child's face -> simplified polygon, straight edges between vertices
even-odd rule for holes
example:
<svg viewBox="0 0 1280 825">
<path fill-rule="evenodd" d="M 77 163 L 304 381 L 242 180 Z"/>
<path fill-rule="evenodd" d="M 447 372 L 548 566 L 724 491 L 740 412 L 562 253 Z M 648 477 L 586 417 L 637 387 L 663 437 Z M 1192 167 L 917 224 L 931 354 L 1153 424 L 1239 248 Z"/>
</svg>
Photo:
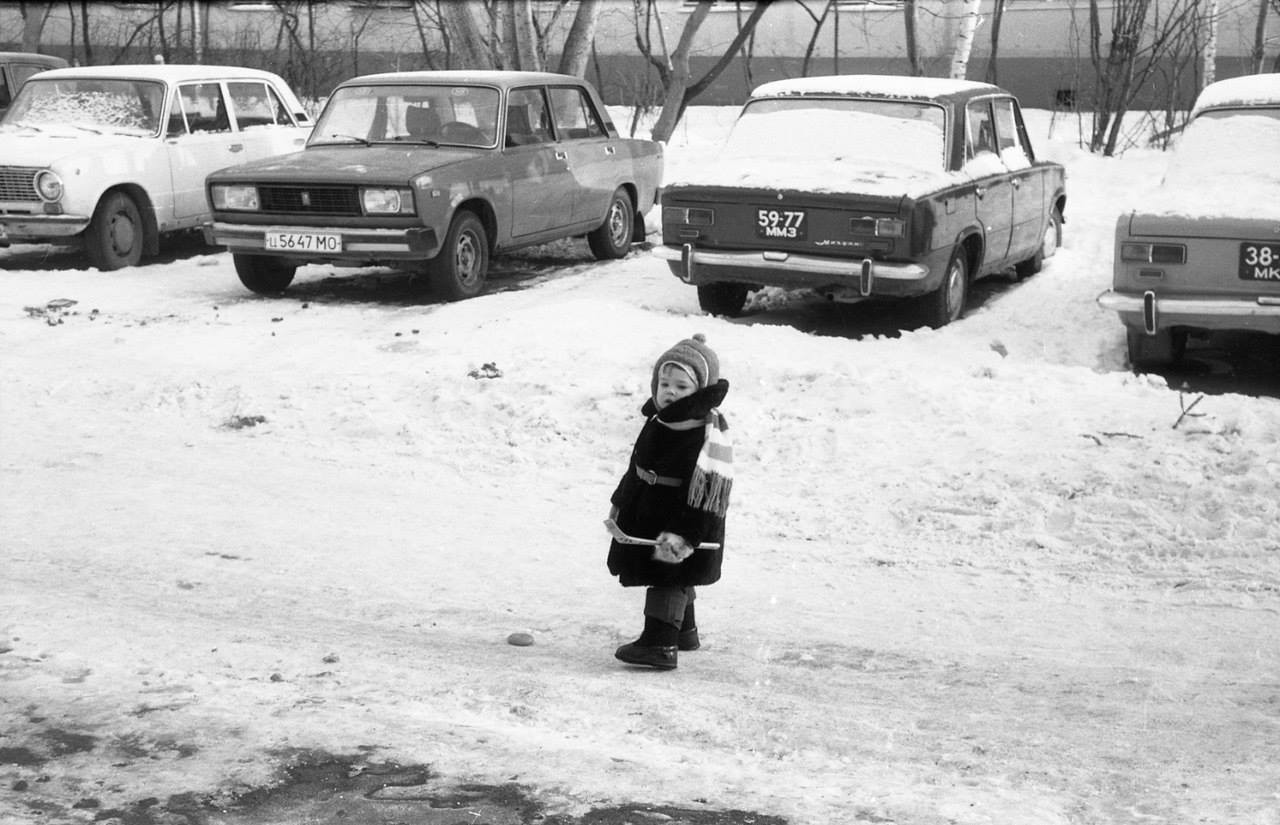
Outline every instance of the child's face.
<svg viewBox="0 0 1280 825">
<path fill-rule="evenodd" d="M 674 402 L 693 394 L 698 388 L 695 382 L 687 372 L 672 364 L 667 364 L 660 369 L 654 401 L 658 409 L 662 409 Z"/>
</svg>

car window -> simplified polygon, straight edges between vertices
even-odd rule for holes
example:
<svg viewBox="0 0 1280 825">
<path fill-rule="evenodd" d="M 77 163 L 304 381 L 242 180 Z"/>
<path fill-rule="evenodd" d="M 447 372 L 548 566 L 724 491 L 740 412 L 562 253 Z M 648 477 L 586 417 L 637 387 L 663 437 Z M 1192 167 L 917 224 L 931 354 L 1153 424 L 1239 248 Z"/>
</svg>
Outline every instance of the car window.
<svg viewBox="0 0 1280 825">
<path fill-rule="evenodd" d="M 237 125 L 240 130 L 253 127 L 273 125 L 292 126 L 293 122 L 291 116 L 275 91 L 268 83 L 257 81 L 234 81 L 227 84 L 228 93 L 231 99 Z"/>
<path fill-rule="evenodd" d="M 10 103 L 12 98 L 2 65 L 0 67 L 0 107 L 7 107 Z"/>
<path fill-rule="evenodd" d="M 995 119 L 995 131 L 1000 157 L 1010 169 L 1020 169 L 1030 167 L 1032 160 L 1031 154 L 1023 141 L 1023 134 L 1018 128 L 1014 101 L 1008 97 L 993 101 L 993 108 Z"/>
<path fill-rule="evenodd" d="M 985 101 L 971 103 L 966 107 L 967 133 L 967 158 L 974 158 L 983 153 L 997 154 L 997 147 L 994 124 L 989 103 Z"/>
<path fill-rule="evenodd" d="M 174 89 L 171 95 L 170 106 L 166 131 L 166 136 L 180 136 L 188 133 L 187 125 L 183 105 L 183 99 L 178 89 Z"/>
<path fill-rule="evenodd" d="M 220 83 L 212 81 L 183 84 L 179 88 L 183 108 L 186 118 L 188 130 L 192 133 L 217 133 L 232 131 L 229 114 Z"/>
<path fill-rule="evenodd" d="M 513 89 L 508 95 L 506 146 L 517 146 L 544 143 L 552 140 L 548 107 L 544 96 L 540 88 Z"/>
<path fill-rule="evenodd" d="M 585 91 L 577 87 L 552 87 L 550 93 L 556 135 L 562 140 L 602 137 L 607 134 L 596 113 Z"/>
<path fill-rule="evenodd" d="M 35 64 L 14 63 L 16 64 L 10 64 L 10 70 L 13 77 L 15 88 L 20 88 L 31 76 L 47 70 L 51 67 Z"/>
<path fill-rule="evenodd" d="M 157 82 L 106 78 L 65 78 L 47 81 L 38 73 L 29 80 L 15 97 L 13 107 L 6 117 L 8 123 L 18 124 L 23 123 L 40 127 L 61 126 L 82 131 L 136 135 L 159 134 L 164 90 L 163 85 Z"/>
</svg>

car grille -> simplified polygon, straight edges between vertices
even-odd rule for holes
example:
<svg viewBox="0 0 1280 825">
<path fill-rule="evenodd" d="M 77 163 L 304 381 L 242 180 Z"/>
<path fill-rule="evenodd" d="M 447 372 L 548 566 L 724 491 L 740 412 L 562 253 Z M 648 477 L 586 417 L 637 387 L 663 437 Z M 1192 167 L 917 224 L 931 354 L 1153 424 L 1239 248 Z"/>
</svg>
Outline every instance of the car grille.
<svg viewBox="0 0 1280 825">
<path fill-rule="evenodd" d="M 355 186 L 338 187 L 330 186 L 282 185 L 260 185 L 258 189 L 261 211 L 265 213 L 293 213 L 358 216 L 362 213 Z"/>
<path fill-rule="evenodd" d="M 5 166 L 0 168 L 0 201 L 27 201 L 36 202 L 40 200 L 34 186 L 34 180 L 39 169 L 35 168 Z"/>
</svg>

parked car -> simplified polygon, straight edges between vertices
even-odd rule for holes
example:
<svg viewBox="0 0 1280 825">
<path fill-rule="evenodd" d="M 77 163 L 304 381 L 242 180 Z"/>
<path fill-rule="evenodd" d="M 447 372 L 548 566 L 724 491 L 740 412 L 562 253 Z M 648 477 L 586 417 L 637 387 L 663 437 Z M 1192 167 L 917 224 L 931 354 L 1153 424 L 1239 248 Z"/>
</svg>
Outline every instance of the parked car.
<svg viewBox="0 0 1280 825">
<path fill-rule="evenodd" d="M 492 254 L 567 237 L 585 235 L 596 258 L 620 258 L 644 235 L 643 215 L 654 205 L 664 162 L 660 143 L 620 137 L 594 88 L 579 78 L 560 74 L 505 71 L 390 72 L 342 82 L 329 98 L 304 151 L 220 171 L 207 180 L 214 218 L 206 233 L 209 242 L 229 247 L 241 282 L 252 291 L 270 295 L 286 289 L 301 263 L 325 263 L 347 266 L 385 265 L 424 272 L 448 299 L 468 298 L 482 291 Z"/>
<path fill-rule="evenodd" d="M 23 87 L 0 123 L 0 243 L 82 243 L 92 265 L 104 271 L 138 264 L 145 254 L 156 255 L 162 233 L 199 227 L 208 217 L 203 181 L 210 171 L 244 160 L 261 158 L 300 148 L 309 132 L 310 119 L 288 85 L 276 74 L 235 66 L 146 65 L 54 69 L 34 76 Z"/>
<path fill-rule="evenodd" d="M 0 52 L 0 116 L 4 115 L 20 87 L 33 75 L 46 70 L 68 66 L 67 60 L 54 56 L 34 53 L 16 52 Z"/>
<path fill-rule="evenodd" d="M 1194 103 L 1187 127 L 1174 146 L 1167 171 L 1154 195 L 1142 207 L 1119 217 L 1116 226 L 1112 289 L 1097 298 L 1103 308 L 1117 312 L 1126 330 L 1129 362 L 1136 367 L 1170 364 L 1183 358 L 1189 334 L 1228 330 L 1280 334 L 1280 73 L 1233 78 L 1206 86 Z"/>
<path fill-rule="evenodd" d="M 962 316 L 972 279 L 1014 268 L 1019 276 L 1034 274 L 1059 246 L 1066 201 L 1063 166 L 1036 159 L 1016 98 L 996 86 L 966 81 L 892 76 L 855 75 L 796 79 L 767 83 L 756 89 L 742 109 L 718 158 L 664 183 L 661 204 L 663 246 L 655 251 L 683 281 L 697 286 L 700 306 L 707 312 L 732 316 L 742 312 L 749 292 L 764 286 L 810 289 L 833 300 L 851 302 L 874 298 L 913 299 L 926 323 L 938 328 Z"/>
</svg>

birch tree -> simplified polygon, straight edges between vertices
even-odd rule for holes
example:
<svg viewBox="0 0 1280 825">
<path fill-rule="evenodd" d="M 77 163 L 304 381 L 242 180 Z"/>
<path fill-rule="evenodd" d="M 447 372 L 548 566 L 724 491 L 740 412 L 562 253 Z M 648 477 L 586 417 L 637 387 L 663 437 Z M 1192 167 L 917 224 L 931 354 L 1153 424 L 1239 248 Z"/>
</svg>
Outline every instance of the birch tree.
<svg viewBox="0 0 1280 825">
<path fill-rule="evenodd" d="M 1218 30 L 1218 15 L 1219 7 L 1218 0 L 1205 0 L 1206 4 L 1205 23 L 1205 39 L 1202 57 L 1202 88 L 1214 82 L 1216 77 L 1217 38 Z"/>
<path fill-rule="evenodd" d="M 957 31 L 949 77 L 956 79 L 965 79 L 967 75 L 968 63 L 976 31 L 980 18 L 980 0 L 964 0 L 962 13 Z"/>
<path fill-rule="evenodd" d="M 924 72 L 920 61 L 917 32 L 918 9 L 916 0 L 904 0 L 904 7 L 905 47 L 912 76 L 922 76 Z"/>
</svg>

